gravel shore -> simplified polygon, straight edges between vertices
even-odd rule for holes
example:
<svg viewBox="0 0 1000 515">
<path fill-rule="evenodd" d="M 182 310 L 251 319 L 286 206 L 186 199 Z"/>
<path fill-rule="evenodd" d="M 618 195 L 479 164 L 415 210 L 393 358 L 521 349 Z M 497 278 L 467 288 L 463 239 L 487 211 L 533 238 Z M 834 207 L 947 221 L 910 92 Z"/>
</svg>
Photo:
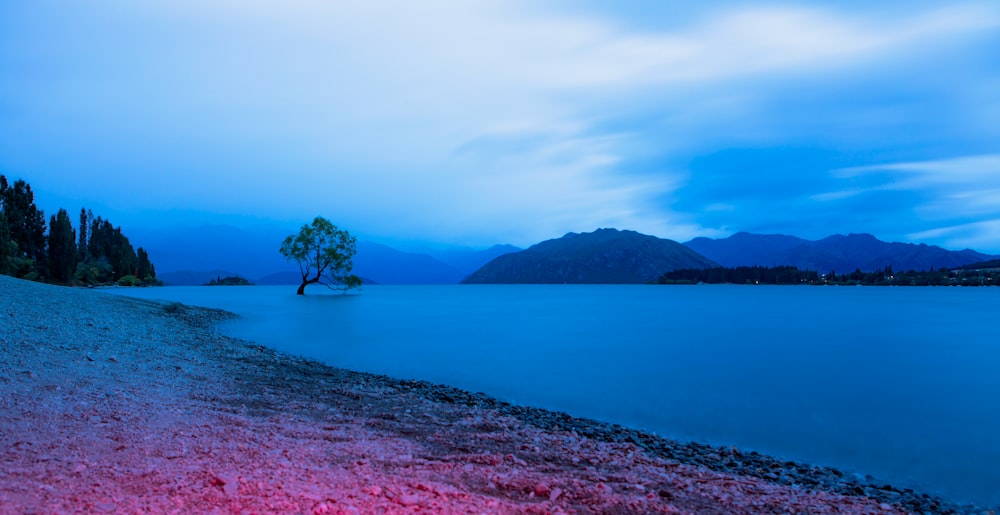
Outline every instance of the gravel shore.
<svg viewBox="0 0 1000 515">
<path fill-rule="evenodd" d="M 982 513 L 978 507 L 953 505 L 937 498 L 831 469 L 781 461 L 752 452 L 671 441 L 648 433 L 535 408 L 516 406 L 450 387 L 337 369 L 218 334 L 214 324 L 233 315 L 221 311 L 130 299 L 94 291 L 42 285 L 0 276 L 0 513 L 498 513 Z"/>
</svg>

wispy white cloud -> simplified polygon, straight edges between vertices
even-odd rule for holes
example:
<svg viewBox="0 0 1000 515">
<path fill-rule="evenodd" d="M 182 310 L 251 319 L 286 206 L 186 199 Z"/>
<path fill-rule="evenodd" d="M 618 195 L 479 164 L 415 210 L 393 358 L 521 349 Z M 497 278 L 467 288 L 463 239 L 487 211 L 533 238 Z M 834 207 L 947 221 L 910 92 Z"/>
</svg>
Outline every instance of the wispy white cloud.
<svg viewBox="0 0 1000 515">
<path fill-rule="evenodd" d="M 1000 154 L 985 154 L 944 159 L 912 162 L 908 162 L 846 168 L 833 171 L 834 175 L 845 178 L 856 177 L 868 174 L 892 172 L 896 180 L 890 187 L 900 189 L 935 186 L 955 186 L 968 188 L 977 191 L 982 191 L 984 187 L 992 186 L 1000 187 Z"/>
<path fill-rule="evenodd" d="M 949 248 L 961 249 L 968 248 L 979 250 L 986 249 L 996 253 L 998 248 L 997 240 L 1000 233 L 1000 218 L 984 220 L 948 226 L 922 231 L 915 232 L 908 235 L 911 240 L 918 241 L 930 241 L 941 242 Z"/>
<path fill-rule="evenodd" d="M 880 176 L 882 181 L 869 188 L 853 188 L 813 196 L 816 201 L 838 201 L 858 196 L 883 192 L 902 191 L 913 193 L 923 200 L 909 207 L 912 213 L 921 221 L 920 225 L 933 228 L 909 232 L 906 237 L 919 241 L 930 241 L 954 248 L 972 247 L 988 249 L 1000 249 L 1000 154 L 986 154 L 935 160 L 895 163 L 833 170 L 834 176 L 847 181 L 872 176 Z"/>
<path fill-rule="evenodd" d="M 124 190 L 115 201 L 126 207 L 159 207 L 185 201 L 196 208 L 232 211 L 248 205 L 284 217 L 304 217 L 329 208 L 370 234 L 404 231 L 416 237 L 443 239 L 505 237 L 522 244 L 563 232 L 615 225 L 680 239 L 709 232 L 691 215 L 674 212 L 668 200 L 686 178 L 684 169 L 665 164 L 638 174 L 630 167 L 637 154 L 652 148 L 664 155 L 693 138 L 713 138 L 717 129 L 782 115 L 759 103 L 759 83 L 826 73 L 836 75 L 932 47 L 944 39 L 1000 26 L 1000 8 L 990 3 L 954 4 L 896 17 L 810 4 L 707 10 L 687 26 L 639 30 L 611 20 L 540 9 L 534 2 L 489 0 L 480 2 L 246 1 L 205 2 L 188 0 L 134 3 L 115 0 L 72 6 L 41 1 L 20 36 L 3 35 L 9 54 L 0 55 L 0 66 L 17 72 L 0 78 L 0 104 L 19 114 L 0 119 L 0 150 L 46 152 L 62 158 L 49 164 L 50 187 L 97 193 L 111 183 Z M 666 117 L 667 133 L 652 134 L 635 127 L 608 127 L 607 118 L 640 117 L 651 111 Z M 881 167 L 882 171 L 909 173 L 912 187 L 930 187 L 935 172 Z M 857 193 L 849 189 L 813 197 L 819 201 L 835 201 Z M 88 169 L 87 176 L 65 176 L 65 162 Z M 718 199 L 704 199 L 710 210 L 730 204 Z M 789 136 L 775 130 L 768 141 Z"/>
<path fill-rule="evenodd" d="M 811 195 L 809 199 L 818 202 L 830 202 L 843 200 L 863 194 L 872 191 L 871 189 L 851 188 L 853 189 L 846 189 Z"/>
</svg>

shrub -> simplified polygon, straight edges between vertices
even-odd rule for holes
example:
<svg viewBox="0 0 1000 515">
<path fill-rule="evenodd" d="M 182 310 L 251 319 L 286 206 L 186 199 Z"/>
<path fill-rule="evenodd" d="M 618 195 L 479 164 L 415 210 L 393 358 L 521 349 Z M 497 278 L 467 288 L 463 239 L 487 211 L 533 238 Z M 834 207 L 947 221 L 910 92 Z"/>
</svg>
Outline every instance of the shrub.
<svg viewBox="0 0 1000 515">
<path fill-rule="evenodd" d="M 127 275 L 120 278 L 117 282 L 118 285 L 123 286 L 138 286 L 142 284 L 142 281 L 134 275 Z"/>
</svg>

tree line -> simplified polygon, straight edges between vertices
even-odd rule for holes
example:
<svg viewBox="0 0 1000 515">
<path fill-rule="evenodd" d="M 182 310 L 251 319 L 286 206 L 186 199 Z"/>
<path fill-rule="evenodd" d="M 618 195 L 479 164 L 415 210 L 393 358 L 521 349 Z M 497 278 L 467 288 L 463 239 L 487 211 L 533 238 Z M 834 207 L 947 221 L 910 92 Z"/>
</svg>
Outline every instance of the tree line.
<svg viewBox="0 0 1000 515">
<path fill-rule="evenodd" d="M 46 222 L 44 212 L 35 206 L 33 190 L 23 179 L 10 184 L 5 176 L 0 175 L 0 274 L 31 280 L 67 285 L 86 285 L 117 284 L 130 286 L 160 284 L 156 277 L 155 268 L 146 251 L 141 247 L 134 249 L 127 237 L 108 220 L 94 214 L 86 208 L 82 208 L 79 215 L 77 229 L 73 227 L 69 213 L 62 208 Z"/>
<path fill-rule="evenodd" d="M 765 284 L 778 285 L 801 284 L 819 285 L 910 286 L 983 286 L 1000 285 L 1000 268 L 983 266 L 975 269 L 933 269 L 922 271 L 911 270 L 903 272 L 894 272 L 891 266 L 869 272 L 863 272 L 859 269 L 849 273 L 837 274 L 835 270 L 822 275 L 815 271 L 803 270 L 790 266 L 767 267 L 755 266 L 743 266 L 734 268 L 682 269 L 665 273 L 656 281 L 660 284 Z"/>
<path fill-rule="evenodd" d="M 757 266 L 741 266 L 732 268 L 720 267 L 704 269 L 684 269 L 667 272 L 658 279 L 659 284 L 694 284 L 698 283 L 719 284 L 775 284 L 779 285 L 794 284 L 811 284 L 821 279 L 816 271 L 802 271 L 792 266 L 765 267 Z"/>
</svg>

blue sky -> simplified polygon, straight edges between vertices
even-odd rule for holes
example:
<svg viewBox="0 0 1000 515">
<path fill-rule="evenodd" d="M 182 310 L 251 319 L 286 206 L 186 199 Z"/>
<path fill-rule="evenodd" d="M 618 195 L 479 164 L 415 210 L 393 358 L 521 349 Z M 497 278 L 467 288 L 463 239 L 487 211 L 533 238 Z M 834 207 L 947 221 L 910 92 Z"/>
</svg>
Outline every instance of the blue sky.
<svg viewBox="0 0 1000 515">
<path fill-rule="evenodd" d="M 817 238 L 835 233 L 870 232 L 885 240 L 915 241 L 1000 254 L 1000 2 L 642 2 L 497 1 L 459 2 L 104 0 L 72 2 L 0 2 L 0 173 L 29 180 L 45 212 L 85 205 L 123 225 L 150 228 L 202 222 L 296 227 L 319 213 L 365 238 L 387 241 L 418 240 L 460 245 L 529 244 L 569 232 L 616 226 L 683 241 L 696 236 L 725 236 L 740 230 Z"/>
</svg>

